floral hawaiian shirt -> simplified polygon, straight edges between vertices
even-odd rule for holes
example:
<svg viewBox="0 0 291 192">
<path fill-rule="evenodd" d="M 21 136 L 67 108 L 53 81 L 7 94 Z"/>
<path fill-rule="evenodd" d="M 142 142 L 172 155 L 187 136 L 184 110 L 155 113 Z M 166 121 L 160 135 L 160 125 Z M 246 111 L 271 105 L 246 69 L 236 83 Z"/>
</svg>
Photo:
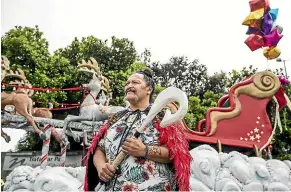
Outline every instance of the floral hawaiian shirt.
<svg viewBox="0 0 291 192">
<path fill-rule="evenodd" d="M 143 158 L 138 158 L 131 156 L 127 156 L 121 164 L 119 168 L 119 174 L 116 174 L 106 185 L 106 191 L 171 191 L 175 189 L 175 177 L 173 165 L 170 163 L 161 163 Z M 99 145 L 106 153 L 106 158 L 112 162 L 121 150 L 121 146 L 125 139 L 133 134 L 135 129 L 141 126 L 142 122 L 146 117 L 146 111 L 130 111 L 127 113 L 109 128 L 103 139 L 100 140 Z M 140 136 L 144 144 L 155 145 L 159 145 L 159 132 L 151 124 L 145 128 L 144 132 Z"/>
</svg>

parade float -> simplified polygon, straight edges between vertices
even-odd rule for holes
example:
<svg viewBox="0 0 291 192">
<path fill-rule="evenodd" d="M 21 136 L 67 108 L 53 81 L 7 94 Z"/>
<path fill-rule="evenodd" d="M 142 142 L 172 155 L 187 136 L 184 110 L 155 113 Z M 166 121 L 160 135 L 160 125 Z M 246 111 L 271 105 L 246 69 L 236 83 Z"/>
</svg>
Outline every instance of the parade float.
<svg viewBox="0 0 291 192">
<path fill-rule="evenodd" d="M 262 191 L 274 191 L 278 190 L 287 191 L 291 189 L 291 160 L 282 161 L 274 159 L 265 159 L 261 157 L 263 150 L 268 149 L 274 134 L 282 128 L 280 122 L 279 111 L 286 107 L 291 108 L 290 100 L 284 92 L 281 78 L 268 71 L 261 71 L 230 87 L 229 93 L 223 96 L 218 102 L 216 107 L 208 109 L 204 119 L 199 122 L 196 131 L 188 127 L 183 118 L 185 114 L 177 119 L 183 126 L 189 140 L 190 152 L 192 156 L 190 183 L 192 191 L 247 191 L 251 190 Z M 97 132 L 103 122 L 107 119 L 108 115 L 125 108 L 121 106 L 102 107 L 109 105 L 109 81 L 102 76 L 96 61 L 92 58 L 88 62 L 84 61 L 78 66 L 80 70 L 92 73 L 92 78 L 87 86 L 90 91 L 89 98 L 84 100 L 81 106 L 94 106 L 94 111 L 87 113 L 97 115 L 85 118 L 81 115 L 73 118 L 69 116 L 63 120 L 51 119 L 50 111 L 41 108 L 32 110 L 33 119 L 35 123 L 44 133 L 42 156 L 39 160 L 39 166 L 34 167 L 23 165 L 15 168 L 6 178 L 4 190 L 9 191 L 82 191 L 85 171 L 85 167 L 65 167 L 65 161 L 68 142 L 67 137 L 72 137 L 76 140 L 82 139 L 84 146 L 89 146 L 92 138 Z M 17 108 L 10 103 L 2 108 L 2 127 L 9 127 L 34 131 L 33 127 L 26 117 L 17 112 Z M 50 137 L 57 137 L 62 147 L 61 157 L 62 162 L 59 166 L 53 167 L 47 165 Z M 20 83 L 26 82 L 21 71 L 15 72 L 9 71 L 9 64 L 7 59 L 3 57 L 2 63 L 3 75 L 16 77 L 22 80 L 17 83 L 17 87 L 25 90 L 25 92 L 15 93 L 15 97 L 19 94 L 25 94 L 29 97 L 27 93 L 32 87 Z M 182 102 L 175 98 L 175 94 L 167 93 L 167 98 L 159 98 L 159 103 L 164 103 L 163 107 L 169 109 L 171 115 L 179 112 L 178 104 Z M 271 102 L 275 105 L 275 120 L 273 124 L 266 110 Z M 244 151 L 254 151 L 253 156 L 248 156 Z M 42 113 L 37 114 L 36 111 L 43 109 Z M 103 113 L 103 116 L 96 116 Z M 8 137 L 7 133 L 4 137 Z"/>
<path fill-rule="evenodd" d="M 179 100 L 174 92 L 167 92 L 166 97 L 162 91 L 158 96 L 159 106 L 168 110 L 164 118 L 179 122 L 183 127 L 189 141 L 189 148 L 192 158 L 191 162 L 190 187 L 192 191 L 291 191 L 291 160 L 282 160 L 272 159 L 271 153 L 273 138 L 276 133 L 282 130 L 279 112 L 284 108 L 291 109 L 291 103 L 284 91 L 284 85 L 290 83 L 287 79 L 278 76 L 268 71 L 260 71 L 231 86 L 227 94 L 220 98 L 217 102 L 217 106 L 207 110 L 205 118 L 200 120 L 196 128 L 190 128 L 183 119 L 186 108 L 180 113 L 183 106 L 188 100 Z M 108 118 L 110 114 L 124 109 L 128 105 L 120 106 L 109 106 L 111 96 L 109 82 L 107 78 L 103 76 L 96 60 L 92 58 L 87 62 L 83 60 L 78 66 L 79 71 L 90 73 L 92 77 L 86 86 L 76 90 L 86 89 L 87 94 L 80 106 L 79 116 L 70 115 L 63 120 L 53 119 L 49 108 L 33 108 L 31 97 L 34 89 L 27 80 L 24 73 L 21 69 L 14 71 L 10 70 L 8 58 L 2 57 L 1 64 L 1 81 L 8 77 L 12 77 L 18 79 L 8 84 L 17 88 L 11 93 L 1 92 L 1 109 L 2 117 L 1 122 L 2 128 L 6 127 L 36 132 L 43 141 L 42 153 L 36 166 L 22 165 L 14 168 L 12 172 L 5 178 L 4 191 L 83 191 L 84 186 L 85 166 L 74 167 L 66 166 L 66 153 L 70 146 L 68 137 L 72 137 L 76 142 L 81 142 L 85 149 L 90 146 L 93 136 L 97 134 L 100 127 Z M 268 60 L 277 58 L 281 52 L 276 46 L 282 37 L 283 28 L 276 23 L 278 9 L 270 9 L 269 0 L 251 0 L 250 4 L 251 12 L 242 23 L 248 27 L 246 45 L 253 51 L 263 48 L 263 54 Z M 61 147 L 60 157 L 61 161 L 58 166 L 48 166 L 50 137 L 55 136 Z M 10 142 L 10 136 L 1 130 L 1 135 L 6 142 Z M 267 152 L 267 158 L 262 156 L 263 152 Z M 65 90 L 74 90 L 70 88 Z"/>
</svg>

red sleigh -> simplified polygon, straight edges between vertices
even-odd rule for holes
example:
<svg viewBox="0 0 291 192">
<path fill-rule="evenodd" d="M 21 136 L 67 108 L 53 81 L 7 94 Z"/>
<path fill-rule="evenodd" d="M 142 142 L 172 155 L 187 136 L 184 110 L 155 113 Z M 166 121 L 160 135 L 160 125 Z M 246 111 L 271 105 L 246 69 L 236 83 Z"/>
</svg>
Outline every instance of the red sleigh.
<svg viewBox="0 0 291 192">
<path fill-rule="evenodd" d="M 267 111 L 267 106 L 270 101 L 280 89 L 281 84 L 277 76 L 272 73 L 266 71 L 264 72 L 260 72 L 232 86 L 228 94 L 222 97 L 218 102 L 218 106 L 213 108 L 208 109 L 205 118 L 198 123 L 197 130 L 196 132 L 187 127 L 187 126 L 183 120 L 182 122 L 188 137 L 191 142 L 213 144 L 217 144 L 231 147 L 246 148 L 252 149 L 254 148 L 262 150 L 264 148 L 270 143 L 274 133 Z M 229 103 L 229 107 L 224 107 L 223 105 L 227 100 Z"/>
</svg>

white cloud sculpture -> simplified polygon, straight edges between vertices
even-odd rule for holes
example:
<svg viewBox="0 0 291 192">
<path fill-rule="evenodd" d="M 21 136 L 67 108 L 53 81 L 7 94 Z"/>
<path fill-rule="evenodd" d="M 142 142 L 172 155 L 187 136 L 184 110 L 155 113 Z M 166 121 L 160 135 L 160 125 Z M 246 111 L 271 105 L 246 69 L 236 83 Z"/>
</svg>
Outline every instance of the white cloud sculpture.
<svg viewBox="0 0 291 192">
<path fill-rule="evenodd" d="M 235 151 L 228 153 L 219 153 L 213 148 L 208 145 L 202 145 L 195 148 L 190 151 L 192 157 L 191 166 L 190 186 L 192 191 L 291 191 L 291 160 L 282 161 L 274 159 L 267 160 L 257 157 L 248 157 Z M 85 174 L 85 167 L 79 167 L 75 168 L 69 167 L 46 167 L 46 169 L 41 169 L 39 166 L 35 168 L 27 166 L 20 166 L 16 168 L 7 176 L 4 188 L 5 191 L 83 191 L 83 182 Z"/>
</svg>

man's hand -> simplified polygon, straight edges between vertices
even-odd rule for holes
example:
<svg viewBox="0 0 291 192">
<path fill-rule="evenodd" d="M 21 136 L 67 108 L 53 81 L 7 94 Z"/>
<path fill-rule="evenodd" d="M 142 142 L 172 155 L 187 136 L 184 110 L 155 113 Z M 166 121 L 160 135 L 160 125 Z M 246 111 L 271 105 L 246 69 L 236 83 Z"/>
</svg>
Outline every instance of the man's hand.
<svg viewBox="0 0 291 192">
<path fill-rule="evenodd" d="M 122 150 L 127 154 L 136 157 L 143 157 L 145 154 L 146 147 L 140 139 L 131 138 L 127 138 L 122 146 Z"/>
<path fill-rule="evenodd" d="M 107 182 L 113 177 L 116 171 L 116 170 L 113 165 L 110 164 L 110 163 L 106 163 L 100 166 L 97 166 L 98 174 L 99 177 L 102 181 Z"/>
</svg>

